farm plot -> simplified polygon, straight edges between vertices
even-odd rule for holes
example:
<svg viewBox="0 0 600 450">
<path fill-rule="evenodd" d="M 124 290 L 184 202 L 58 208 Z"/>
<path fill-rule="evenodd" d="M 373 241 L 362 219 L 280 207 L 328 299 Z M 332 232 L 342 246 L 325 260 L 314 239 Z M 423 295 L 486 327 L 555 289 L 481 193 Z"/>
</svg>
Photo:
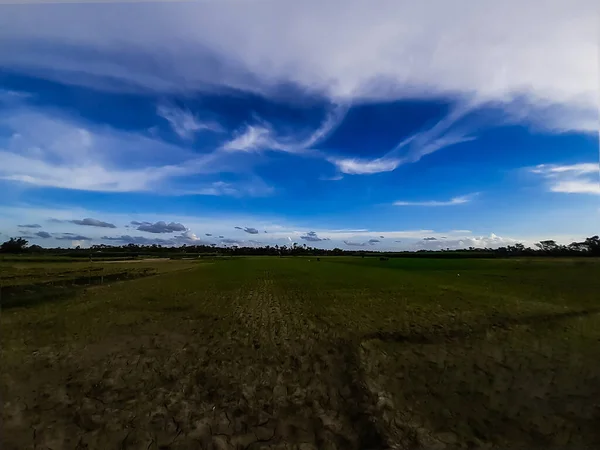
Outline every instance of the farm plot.
<svg viewBox="0 0 600 450">
<path fill-rule="evenodd" d="M 64 301 L 2 311 L 2 339 L 5 448 L 246 448 L 250 449 L 525 448 L 595 448 L 600 441 L 597 427 L 600 396 L 600 329 L 596 306 L 599 281 L 593 275 L 600 267 L 593 259 L 581 264 L 553 261 L 377 261 L 348 258 L 323 258 L 321 262 L 298 258 L 244 258 L 205 264 L 186 262 L 182 269 L 85 290 Z"/>
</svg>

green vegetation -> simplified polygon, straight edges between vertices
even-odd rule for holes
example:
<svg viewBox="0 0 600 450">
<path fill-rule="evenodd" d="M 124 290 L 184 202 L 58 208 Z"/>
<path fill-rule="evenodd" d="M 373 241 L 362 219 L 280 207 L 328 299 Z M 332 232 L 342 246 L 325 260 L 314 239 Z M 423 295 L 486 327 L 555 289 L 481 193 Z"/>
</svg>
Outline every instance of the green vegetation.
<svg viewBox="0 0 600 450">
<path fill-rule="evenodd" d="M 3 306 L 1 315 L 3 414 L 6 448 L 227 448 L 377 449 L 392 448 L 597 448 L 600 395 L 600 276 L 600 259 L 590 258 L 433 259 L 361 257 L 306 257 L 253 257 L 117 262 L 59 262 L 19 259 L 0 260 Z"/>
</svg>

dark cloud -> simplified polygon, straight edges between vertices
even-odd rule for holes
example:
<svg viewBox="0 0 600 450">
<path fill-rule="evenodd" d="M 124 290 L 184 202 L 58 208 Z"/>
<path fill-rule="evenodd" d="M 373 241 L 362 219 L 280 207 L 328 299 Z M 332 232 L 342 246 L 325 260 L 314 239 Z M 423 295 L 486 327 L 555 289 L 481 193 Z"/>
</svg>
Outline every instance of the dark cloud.
<svg viewBox="0 0 600 450">
<path fill-rule="evenodd" d="M 403 241 L 399 240 L 396 240 L 393 242 L 397 243 L 401 243 Z"/>
<path fill-rule="evenodd" d="M 238 226 L 233 227 L 236 229 L 243 230 L 243 228 Z"/>
<path fill-rule="evenodd" d="M 71 220 L 68 222 L 73 223 L 79 225 L 86 226 L 90 226 L 108 228 L 117 228 L 114 224 L 90 218 L 85 218 L 82 220 Z"/>
<path fill-rule="evenodd" d="M 367 242 L 371 245 L 374 245 L 381 242 L 379 239 L 371 239 Z"/>
<path fill-rule="evenodd" d="M 31 229 L 36 228 L 41 228 L 41 225 L 37 224 L 21 224 L 23 225 L 18 225 L 19 228 L 27 228 Z"/>
<path fill-rule="evenodd" d="M 40 231 L 34 234 L 37 235 L 35 236 L 46 239 L 51 237 L 51 234 L 47 232 L 43 231 Z"/>
<path fill-rule="evenodd" d="M 245 231 L 246 233 L 253 234 L 257 234 L 260 232 L 257 229 L 248 227 L 246 227 L 242 230 Z"/>
<path fill-rule="evenodd" d="M 438 239 L 434 237 L 426 237 L 422 239 L 424 240 L 422 241 L 435 241 Z"/>
<path fill-rule="evenodd" d="M 186 232 L 168 239 L 156 238 L 150 238 L 142 236 L 121 235 L 119 236 L 104 236 L 100 239 L 104 240 L 116 242 L 123 244 L 150 245 L 155 245 L 174 246 L 186 244 L 198 244 L 200 240 L 192 233 L 186 231 Z"/>
<path fill-rule="evenodd" d="M 206 236 L 212 236 L 212 234 L 210 233 L 205 233 Z"/>
<path fill-rule="evenodd" d="M 382 236 L 378 236 L 382 239 L 384 239 L 384 236 L 380 235 Z"/>
<path fill-rule="evenodd" d="M 225 237 L 222 235 L 221 235 L 218 237 L 222 239 Z"/>
<path fill-rule="evenodd" d="M 357 242 L 345 241 L 344 239 L 344 244 L 348 246 L 353 246 L 362 247 L 366 246 L 366 243 L 364 242 L 361 243 Z"/>
<path fill-rule="evenodd" d="M 242 242 L 240 241 L 235 239 L 227 238 L 223 238 L 221 241 L 222 243 L 227 244 L 239 244 Z"/>
<path fill-rule="evenodd" d="M 59 240 L 80 241 L 90 241 L 93 239 L 91 238 L 86 236 L 78 235 L 71 233 L 63 233 L 63 236 L 55 237 L 55 239 Z"/>
<path fill-rule="evenodd" d="M 50 218 L 46 221 L 52 223 L 62 223 L 66 222 L 66 221 L 54 218 Z"/>
<path fill-rule="evenodd" d="M 320 238 L 315 231 L 311 231 L 304 234 L 306 235 L 300 236 L 300 240 L 301 239 L 311 242 L 327 241 L 330 238 Z"/>
<path fill-rule="evenodd" d="M 267 232 L 265 229 L 264 233 L 268 233 Z"/>
<path fill-rule="evenodd" d="M 160 221 L 155 223 L 145 222 L 130 222 L 134 225 L 137 225 L 137 230 L 152 233 L 162 233 L 185 232 L 187 228 L 182 224 L 173 222 L 167 223 L 163 221 Z"/>
<path fill-rule="evenodd" d="M 166 239 L 154 238 L 148 238 L 141 236 L 122 235 L 113 237 L 103 236 L 101 239 L 103 240 L 117 242 L 123 244 L 128 244 L 130 243 L 138 245 L 154 245 L 152 244 L 161 245 L 173 245 L 175 241 Z"/>
</svg>

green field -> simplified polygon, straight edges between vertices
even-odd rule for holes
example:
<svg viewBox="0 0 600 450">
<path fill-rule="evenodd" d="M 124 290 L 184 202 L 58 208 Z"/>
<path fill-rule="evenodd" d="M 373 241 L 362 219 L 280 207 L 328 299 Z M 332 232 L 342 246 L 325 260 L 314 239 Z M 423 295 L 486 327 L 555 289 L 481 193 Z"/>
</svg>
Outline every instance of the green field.
<svg viewBox="0 0 600 450">
<path fill-rule="evenodd" d="M 221 449 L 309 449 L 600 448 L 600 260 L 589 258 L 567 259 L 391 259 L 342 257 L 312 258 L 249 257 L 199 260 L 115 262 L 0 261 L 3 425 L 6 449 L 48 448 Z"/>
</svg>

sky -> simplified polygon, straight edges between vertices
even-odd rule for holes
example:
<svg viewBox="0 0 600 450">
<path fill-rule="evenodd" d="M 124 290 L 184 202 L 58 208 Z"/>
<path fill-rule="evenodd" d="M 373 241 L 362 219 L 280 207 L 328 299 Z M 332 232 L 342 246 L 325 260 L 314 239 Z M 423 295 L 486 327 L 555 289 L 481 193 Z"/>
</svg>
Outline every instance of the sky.
<svg viewBox="0 0 600 450">
<path fill-rule="evenodd" d="M 20 4 L 0 4 L 0 241 L 20 236 L 45 247 L 131 243 L 148 244 L 289 245 L 294 242 L 324 248 L 407 250 L 502 246 L 551 239 L 567 243 L 600 233 L 599 107 L 600 95 L 600 44 L 597 2 L 585 0 L 481 1 L 400 1 L 326 0 L 297 2 L 265 0 L 210 0 L 183 2 L 55 2 L 29 0 Z"/>
</svg>

